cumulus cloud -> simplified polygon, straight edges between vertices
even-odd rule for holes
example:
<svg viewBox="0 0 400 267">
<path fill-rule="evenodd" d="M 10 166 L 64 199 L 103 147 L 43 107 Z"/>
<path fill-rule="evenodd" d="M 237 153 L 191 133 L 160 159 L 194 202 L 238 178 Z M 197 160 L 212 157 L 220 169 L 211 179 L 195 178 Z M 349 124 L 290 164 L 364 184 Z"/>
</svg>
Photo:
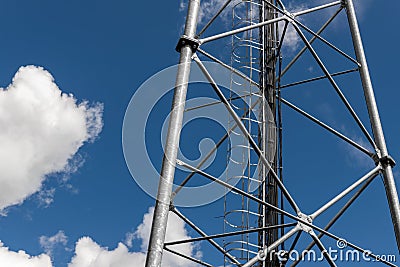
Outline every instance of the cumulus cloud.
<svg viewBox="0 0 400 267">
<path fill-rule="evenodd" d="M 48 255 L 42 254 L 37 256 L 33 256 L 29 255 L 24 251 L 21 250 L 17 252 L 10 251 L 8 247 L 5 247 L 3 243 L 0 240 L 0 261 L 2 267 L 14 267 L 18 266 L 29 267 L 52 267 L 51 259 Z"/>
<path fill-rule="evenodd" d="M 138 226 L 136 231 L 132 233 L 128 233 L 126 241 L 128 246 L 132 247 L 134 239 L 141 240 L 141 251 L 137 252 L 130 252 L 125 244 L 121 243 L 112 251 L 106 247 L 102 247 L 89 237 L 83 237 L 76 243 L 75 254 L 71 262 L 67 267 L 103 267 L 116 266 L 120 267 L 137 266 L 144 266 L 151 227 L 152 219 L 154 208 L 150 208 L 148 213 L 144 214 L 143 222 Z M 169 217 L 166 239 L 167 241 L 171 240 L 184 239 L 190 238 L 185 227 L 185 223 L 172 212 Z M 191 262 L 176 256 L 166 251 L 163 256 L 163 263 L 162 267 L 174 267 L 185 266 L 185 267 L 198 266 Z M 174 250 L 189 256 L 201 257 L 201 252 L 191 243 L 174 246 Z"/>
<path fill-rule="evenodd" d="M 168 225 L 166 235 L 166 241 L 170 241 L 190 238 L 185 227 L 185 223 L 178 216 L 171 212 L 168 219 Z M 150 236 L 152 220 L 153 216 L 154 208 L 150 208 L 148 213 L 144 215 L 143 222 L 138 227 L 135 233 L 136 237 L 142 240 L 141 248 L 142 252 L 146 252 Z M 163 257 L 163 262 L 165 267 L 174 266 L 193 266 L 190 261 L 184 259 L 176 256 L 166 251 Z M 201 257 L 200 250 L 191 243 L 172 246 L 171 248 L 185 255 L 189 255 L 197 257 Z"/>
<path fill-rule="evenodd" d="M 87 141 L 91 142 L 97 137 L 103 127 L 102 118 L 103 105 L 99 104 L 90 105 L 86 102 L 78 103 L 72 94 L 65 94 L 59 89 L 50 73 L 42 68 L 34 66 L 28 66 L 19 68 L 11 83 L 6 89 L 0 87 L 0 125 L 2 130 L 0 134 L 0 167 L 2 171 L 0 175 L 0 210 L 12 205 L 21 204 L 26 198 L 39 191 L 47 175 L 71 169 L 68 163 L 74 156 L 82 145 Z M 48 198 L 44 202 L 52 202 Z"/>
<path fill-rule="evenodd" d="M 112 250 L 102 247 L 95 242 L 89 237 L 83 237 L 77 242 L 75 250 L 75 255 L 68 267 L 103 267 L 116 266 L 120 267 L 137 266 L 144 266 L 145 258 L 145 254 L 140 252 L 129 252 L 127 247 L 123 244 L 119 243 L 116 249 Z"/>
<path fill-rule="evenodd" d="M 39 242 L 42 247 L 46 253 L 50 256 L 51 256 L 53 251 L 56 246 L 61 245 L 65 247 L 67 245 L 68 239 L 64 232 L 60 230 L 54 235 L 49 237 L 47 236 L 42 236 L 39 238 Z"/>
</svg>

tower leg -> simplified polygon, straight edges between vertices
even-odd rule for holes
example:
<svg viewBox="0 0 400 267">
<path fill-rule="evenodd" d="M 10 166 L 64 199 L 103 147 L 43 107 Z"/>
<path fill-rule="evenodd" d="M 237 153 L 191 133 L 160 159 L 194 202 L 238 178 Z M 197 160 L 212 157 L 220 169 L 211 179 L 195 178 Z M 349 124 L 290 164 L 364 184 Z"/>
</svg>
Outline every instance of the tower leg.
<svg viewBox="0 0 400 267">
<path fill-rule="evenodd" d="M 378 155 L 382 164 L 385 188 L 391 215 L 398 248 L 400 249 L 400 207 L 398 195 L 392 171 L 393 160 L 389 157 L 383 132 L 377 107 L 373 89 L 366 59 L 362 42 L 355 12 L 354 5 L 352 0 L 346 0 L 344 1 L 346 8 L 347 14 L 354 47 L 357 59 L 360 64 L 360 74 L 363 86 L 364 94 L 369 114 L 375 141 L 378 151 Z"/>
<path fill-rule="evenodd" d="M 146 261 L 146 267 L 160 267 L 165 239 L 166 230 L 171 198 L 175 169 L 177 155 L 179 147 L 179 142 L 185 105 L 189 76 L 190 72 L 191 58 L 193 54 L 192 49 L 189 44 L 181 46 L 180 54 L 180 58 L 176 80 L 174 95 L 169 124 L 164 155 L 161 172 L 157 197 L 153 218 L 152 226 L 149 245 Z M 188 13 L 186 21 L 184 34 L 189 38 L 195 38 L 197 21 L 200 4 L 200 0 L 189 0 Z"/>
</svg>

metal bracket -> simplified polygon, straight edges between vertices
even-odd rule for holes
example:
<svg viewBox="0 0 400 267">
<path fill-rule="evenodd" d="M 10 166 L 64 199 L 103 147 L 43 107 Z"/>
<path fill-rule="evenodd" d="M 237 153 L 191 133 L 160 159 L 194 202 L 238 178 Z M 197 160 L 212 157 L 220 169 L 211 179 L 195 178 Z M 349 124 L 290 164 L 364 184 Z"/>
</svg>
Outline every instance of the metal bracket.
<svg viewBox="0 0 400 267">
<path fill-rule="evenodd" d="M 382 157 L 379 158 L 377 155 L 374 155 L 373 159 L 374 159 L 376 165 L 381 164 L 384 166 L 389 165 L 392 167 L 394 167 L 396 164 L 395 160 L 389 155 Z"/>
<path fill-rule="evenodd" d="M 285 18 L 286 16 L 286 21 L 290 23 L 293 23 L 295 19 L 295 18 L 294 14 L 286 10 L 284 10 L 284 13 L 283 11 Z"/>
<path fill-rule="evenodd" d="M 299 229 L 305 232 L 310 233 L 311 233 L 313 229 L 309 226 L 305 224 L 300 221 L 299 220 L 298 225 Z M 311 224 L 312 224 L 313 221 L 311 217 L 305 214 L 301 213 L 297 215 L 299 216 L 298 217 L 303 220 Z"/>
<path fill-rule="evenodd" d="M 176 46 L 176 51 L 179 52 L 180 52 L 182 47 L 188 45 L 190 46 L 194 54 L 196 51 L 200 45 L 200 41 L 198 39 L 187 37 L 189 36 L 183 35 L 182 35 L 179 40 L 177 45 Z"/>
<path fill-rule="evenodd" d="M 169 208 L 169 211 L 173 212 L 175 209 L 175 207 L 171 201 Z"/>
</svg>

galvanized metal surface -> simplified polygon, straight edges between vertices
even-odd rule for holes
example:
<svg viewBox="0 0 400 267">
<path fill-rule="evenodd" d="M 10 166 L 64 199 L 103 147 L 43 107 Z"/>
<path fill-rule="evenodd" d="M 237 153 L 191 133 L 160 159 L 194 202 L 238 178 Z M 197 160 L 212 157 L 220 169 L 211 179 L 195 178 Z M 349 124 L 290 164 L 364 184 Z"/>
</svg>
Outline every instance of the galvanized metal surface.
<svg viewBox="0 0 400 267">
<path fill-rule="evenodd" d="M 176 85 L 171 112 L 166 144 L 157 197 L 154 213 L 149 246 L 146 261 L 146 267 L 160 267 L 161 265 L 167 225 L 169 211 L 170 207 L 172 188 L 174 177 L 176 160 L 179 147 L 179 142 L 187 91 L 190 69 L 191 58 L 193 53 L 192 48 L 188 45 L 181 47 L 181 54 L 176 81 Z M 192 38 L 195 37 L 198 16 L 200 5 L 200 0 L 190 0 L 188 10 L 188 14 L 185 27 L 185 35 Z"/>
<path fill-rule="evenodd" d="M 378 150 L 378 157 L 383 158 L 389 156 L 384 136 L 379 114 L 372 85 L 367 62 L 359 29 L 353 2 L 352 0 L 347 0 L 345 1 L 348 20 L 357 59 L 360 64 L 360 75 L 363 86 L 365 99 L 367 106 L 374 137 Z M 383 165 L 383 174 L 386 193 L 391 215 L 398 248 L 400 253 L 400 206 L 398 194 L 392 170 L 392 165 L 385 163 Z"/>
<path fill-rule="evenodd" d="M 248 114 L 238 115 L 232 106 L 232 102 L 223 93 L 204 64 L 189 45 L 181 47 L 181 55 L 166 146 L 146 263 L 146 267 L 161 267 L 164 244 L 167 250 L 179 256 L 205 266 L 215 266 L 201 260 L 170 249 L 169 245 L 187 243 L 191 240 L 181 240 L 165 243 L 165 235 L 169 210 L 173 211 L 201 236 L 191 241 L 206 240 L 228 260 L 224 263 L 245 267 L 256 266 L 278 266 L 283 263 L 275 260 L 268 261 L 266 254 L 294 237 L 290 250 L 294 249 L 302 232 L 309 235 L 313 241 L 308 248 L 317 245 L 329 266 L 336 266 L 335 262 L 327 252 L 321 238 L 325 235 L 339 242 L 342 238 L 328 231 L 359 196 L 377 175 L 382 174 L 398 247 L 400 249 L 400 205 L 392 170 L 392 163 L 386 145 L 356 16 L 352 0 L 336 1 L 291 13 L 287 11 L 283 1 L 274 1 L 260 0 L 260 21 L 252 21 L 249 25 L 200 39 L 199 45 L 260 28 L 260 67 L 261 79 L 257 83 L 253 77 L 199 48 L 199 52 L 248 82 L 263 91 L 269 86 L 274 89 L 259 93 L 261 98 L 250 106 L 249 112 L 255 108 L 259 102 L 263 108 L 267 102 L 275 113 L 281 102 L 369 156 L 375 161 L 376 167 L 349 186 L 311 214 L 303 214 L 300 207 L 281 181 L 282 173 L 274 165 L 282 166 L 282 159 L 272 162 L 266 154 L 267 146 L 267 127 L 260 127 L 261 142 L 256 142 L 250 128 L 243 122 Z M 188 78 L 192 59 L 196 62 L 232 118 L 233 124 L 217 144 L 196 167 L 177 159 L 182 118 L 185 104 Z M 240 226 L 240 231 L 209 235 L 205 231 L 172 206 L 173 198 L 194 174 L 199 174 L 240 196 L 247 202 L 251 201 L 259 205 L 258 213 L 253 213 L 260 218 L 257 226 L 252 228 L 248 224 Z M 327 79 L 375 151 L 371 151 L 281 97 L 278 91 L 275 96 L 276 82 L 280 84 L 281 79 L 306 50 L 310 51 L 313 58 L 324 74 L 323 76 L 291 83 L 287 87 L 311 82 L 323 79 Z M 263 166 L 260 172 L 261 182 L 268 172 L 272 182 L 276 184 L 276 194 L 261 185 L 257 197 L 243 188 L 238 188 L 205 172 L 200 168 L 232 132 L 242 134 L 249 144 L 248 149 L 254 150 Z M 373 134 L 370 134 L 336 82 L 334 77 L 354 72 L 356 69 L 330 73 L 323 61 L 312 45 L 315 40 L 319 40 L 343 57 L 356 64 L 361 79 Z M 275 68 L 282 44 L 275 45 L 274 29 L 280 20 L 284 22 L 283 39 L 288 25 L 292 25 L 305 45 L 283 71 L 279 68 L 278 77 Z M 320 35 L 344 8 L 345 9 L 351 33 L 356 59 L 353 58 L 320 36 Z M 253 246 L 261 249 L 258 253 L 245 248 L 245 258 L 237 257 L 214 239 L 223 237 L 242 236 L 256 232 L 255 228 L 259 233 L 258 245 Z M 320 29 L 314 33 L 296 17 L 335 6 L 339 7 Z M 322 228 L 314 224 L 313 220 L 360 186 L 360 188 L 330 221 L 326 227 Z M 190 0 L 185 32 L 186 38 L 195 38 L 197 19 L 200 4 L 200 0 Z M 191 172 L 171 196 L 176 163 L 183 166 Z M 202 35 L 232 2 L 228 0 L 224 4 L 204 27 L 197 36 Z M 277 204 L 278 189 L 295 211 L 292 215 Z M 364 254 L 367 250 L 351 242 L 347 242 L 346 246 Z M 267 16 L 265 6 L 282 15 Z M 254 212 L 244 206 L 235 211 L 249 214 Z M 261 109 L 259 123 L 263 124 L 266 120 L 265 112 Z M 295 224 L 283 224 L 283 216 L 295 221 Z M 397 266 L 391 262 L 380 259 L 380 262 L 389 266 Z M 253 240 L 241 238 L 240 242 L 247 242 L 252 245 Z M 251 71 L 254 67 L 253 62 L 254 56 L 250 53 Z M 370 257 L 378 260 L 380 256 L 368 252 Z M 303 30 L 313 36 L 308 40 Z M 273 216 L 268 216 L 267 210 L 275 212 Z M 291 266 L 295 266 L 300 262 L 295 260 Z M 288 229 L 280 232 L 276 229 Z M 267 237 L 266 232 L 273 234 Z M 283 197 L 279 202 L 284 203 Z M 238 128 L 241 132 L 234 132 Z M 267 85 L 272 81 L 273 85 Z"/>
</svg>

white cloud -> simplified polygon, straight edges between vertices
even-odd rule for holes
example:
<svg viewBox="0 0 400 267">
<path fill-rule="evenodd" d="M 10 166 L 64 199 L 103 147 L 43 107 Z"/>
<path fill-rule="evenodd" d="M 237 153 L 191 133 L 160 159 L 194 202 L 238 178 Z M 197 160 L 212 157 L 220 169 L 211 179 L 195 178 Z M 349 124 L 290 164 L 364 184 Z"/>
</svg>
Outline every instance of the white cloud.
<svg viewBox="0 0 400 267">
<path fill-rule="evenodd" d="M 341 141 L 340 145 L 344 149 L 348 165 L 353 167 L 357 166 L 365 168 L 370 168 L 374 167 L 374 164 L 370 157 L 349 144 Z M 371 150 L 369 151 L 374 151 L 369 143 L 364 136 L 355 133 L 354 129 L 350 129 L 343 124 L 339 127 L 343 133 L 355 142 L 365 148 Z"/>
<path fill-rule="evenodd" d="M 133 232 L 128 232 L 125 237 L 124 243 L 130 248 L 134 247 L 133 246 L 133 241 L 135 240 L 136 236 L 137 235 Z"/>
<path fill-rule="evenodd" d="M 186 239 L 190 238 L 185 228 L 185 224 L 178 216 L 173 213 L 170 213 L 168 221 L 168 225 L 165 240 L 168 241 Z M 154 208 L 150 208 L 148 213 L 144 215 L 143 221 L 141 225 L 139 225 L 135 233 L 136 237 L 142 240 L 141 248 L 144 253 L 147 249 L 147 246 L 149 242 L 152 220 L 153 216 Z M 189 261 L 176 256 L 166 251 L 163 258 L 163 262 L 165 267 L 170 266 L 192 266 Z M 191 242 L 186 244 L 176 245 L 171 248 L 185 255 L 192 255 L 197 254 L 196 249 L 197 249 Z"/>
<path fill-rule="evenodd" d="M 290 54 L 294 52 L 298 49 L 302 42 L 302 41 L 296 30 L 290 22 L 289 24 L 286 31 L 283 42 L 283 49 L 287 49 L 285 50 Z M 311 3 L 295 3 L 292 1 L 288 2 L 288 3 L 286 7 L 288 11 L 292 13 L 308 9 L 310 7 L 307 5 Z M 285 23 L 280 21 L 279 26 L 279 31 L 280 39 L 282 36 Z M 295 18 L 303 23 L 305 22 L 303 18 L 299 17 Z"/>
<path fill-rule="evenodd" d="M 283 46 L 282 44 L 283 49 L 286 49 L 286 52 L 292 53 L 298 49 L 301 42 L 300 36 L 298 34 L 296 30 L 293 26 L 292 24 L 288 24 L 283 41 Z M 279 26 L 279 31 L 280 39 L 282 36 L 285 23 L 280 21 Z"/>
<path fill-rule="evenodd" d="M 182 0 L 180 2 L 179 8 L 179 12 L 183 12 L 186 8 L 187 4 L 186 6 L 186 3 Z"/>
<path fill-rule="evenodd" d="M 14 267 L 18 266 L 29 267 L 52 267 L 51 260 L 49 256 L 45 254 L 41 254 L 37 256 L 29 256 L 26 252 L 21 250 L 17 252 L 10 251 L 8 247 L 5 247 L 3 243 L 0 240 L 0 262 L 2 267 Z"/>
<path fill-rule="evenodd" d="M 207 1 L 202 1 L 201 3 L 198 20 L 200 24 L 205 23 L 214 16 L 226 1 L 227 0 L 209 0 Z M 220 15 L 223 19 L 227 19 L 227 15 L 231 8 L 227 7 Z M 229 5 L 232 6 L 232 4 Z"/>
<path fill-rule="evenodd" d="M 140 266 L 144 266 L 151 227 L 152 219 L 154 208 L 150 208 L 148 213 L 144 214 L 143 222 L 139 225 L 134 233 L 128 233 L 125 241 L 130 248 L 132 246 L 134 239 L 141 240 L 141 252 L 129 252 L 127 246 L 120 242 L 115 250 L 110 250 L 106 247 L 102 247 L 89 237 L 83 237 L 76 243 L 75 254 L 68 267 L 103 267 L 116 266 L 121 267 Z M 170 212 L 166 237 L 167 241 L 171 240 L 186 239 L 190 238 L 185 228 L 185 223 L 178 217 L 174 214 Z M 163 256 L 163 267 L 174 267 L 185 266 L 185 267 L 198 266 L 191 262 L 176 256 L 166 251 Z M 192 256 L 201 257 L 201 252 L 191 243 L 178 245 L 173 247 L 173 249 L 186 255 Z"/>
<path fill-rule="evenodd" d="M 204 0 L 206 1 L 201 1 L 199 13 L 198 18 L 198 23 L 201 25 L 207 23 L 209 19 L 211 19 L 219 10 L 226 2 L 226 0 Z M 226 26 L 227 26 L 230 21 L 227 20 L 231 18 L 230 14 L 233 12 L 231 10 L 233 6 L 241 1 L 242 0 L 233 0 L 222 12 L 219 16 L 223 21 L 225 25 Z M 179 12 L 186 12 L 187 10 L 187 1 L 181 0 L 180 3 L 179 8 Z"/>
<path fill-rule="evenodd" d="M 59 245 L 66 246 L 68 241 L 68 239 L 64 232 L 60 230 L 54 235 L 49 237 L 47 236 L 42 236 L 39 238 L 39 242 L 42 247 L 46 253 L 50 256 L 51 256 L 53 251 L 55 247 Z"/>
<path fill-rule="evenodd" d="M 67 171 L 71 168 L 68 163 L 74 156 L 80 147 L 87 141 L 93 141 L 100 132 L 103 126 L 102 119 L 103 105 L 98 103 L 91 106 L 86 102 L 78 104 L 72 94 L 67 95 L 59 89 L 50 73 L 40 67 L 28 66 L 20 68 L 13 78 L 12 84 L 5 89 L 0 88 L 0 125 L 2 130 L 0 134 L 0 167 L 2 171 L 0 175 L 0 210 L 12 205 L 20 204 L 29 196 L 39 191 L 46 176 L 53 173 Z"/>
<path fill-rule="evenodd" d="M 208 0 L 206 1 L 202 1 L 201 3 L 198 21 L 200 25 L 205 23 L 214 16 L 226 1 L 227 0 Z M 283 45 L 287 52 L 293 53 L 299 46 L 301 42 L 301 40 L 296 31 L 291 25 L 289 25 L 286 32 Z M 238 17 L 244 18 L 250 16 L 255 22 L 258 18 L 258 6 L 254 5 L 252 11 L 250 15 L 248 13 L 249 11 L 247 7 L 249 3 L 243 3 L 235 6 L 235 12 Z M 220 15 L 220 17 L 222 20 L 225 28 L 232 25 L 232 8 L 241 1 L 232 1 L 225 9 Z M 308 6 L 303 3 L 299 3 L 289 2 L 287 7 L 289 11 L 294 12 L 306 9 Z M 181 1 L 179 10 L 181 11 L 185 10 L 186 4 Z M 281 35 L 284 27 L 284 23 L 282 21 L 279 25 L 280 36 Z M 238 24 L 241 26 L 245 26 L 245 24 Z"/>
<path fill-rule="evenodd" d="M 119 243 L 117 248 L 113 250 L 109 250 L 106 248 L 100 246 L 89 237 L 83 237 L 77 242 L 75 250 L 75 255 L 68 267 L 103 267 L 116 266 L 121 267 L 140 266 L 144 266 L 145 258 L 145 254 L 140 252 L 129 252 L 127 248 L 123 243 Z"/>
<path fill-rule="evenodd" d="M 37 197 L 39 201 L 40 206 L 47 208 L 48 207 L 53 203 L 54 199 L 55 192 L 56 190 L 55 188 L 51 188 L 51 189 L 42 190 L 38 193 Z"/>
<path fill-rule="evenodd" d="M 201 2 L 198 20 L 200 25 L 206 22 L 213 17 L 226 1 L 227 0 L 206 0 Z M 304 10 L 311 7 L 320 5 L 328 3 L 333 1 L 327 0 L 312 0 L 305 4 L 304 1 L 292 0 L 290 1 L 283 1 L 288 11 L 293 12 Z M 285 43 L 285 47 L 292 51 L 297 49 L 301 41 L 297 33 L 293 27 L 289 27 L 286 34 Z M 232 9 L 233 6 L 240 2 L 240 0 L 233 0 L 225 9 L 220 15 L 226 27 L 227 26 L 231 25 Z M 365 11 L 370 4 L 372 0 L 362 0 L 364 1 L 355 0 L 354 2 L 356 7 L 357 13 L 362 17 Z M 182 0 L 180 1 L 179 12 L 186 11 L 187 4 Z M 321 11 L 325 14 L 333 14 L 334 9 L 328 9 Z M 248 10 L 243 8 L 245 4 L 237 6 L 236 11 L 240 13 L 242 6 L 243 11 Z M 283 24 L 280 24 L 281 31 L 283 27 Z M 238 14 L 242 17 L 246 14 Z M 258 10 L 256 7 L 254 10 Z M 253 15 L 256 17 L 256 14 Z"/>
</svg>

